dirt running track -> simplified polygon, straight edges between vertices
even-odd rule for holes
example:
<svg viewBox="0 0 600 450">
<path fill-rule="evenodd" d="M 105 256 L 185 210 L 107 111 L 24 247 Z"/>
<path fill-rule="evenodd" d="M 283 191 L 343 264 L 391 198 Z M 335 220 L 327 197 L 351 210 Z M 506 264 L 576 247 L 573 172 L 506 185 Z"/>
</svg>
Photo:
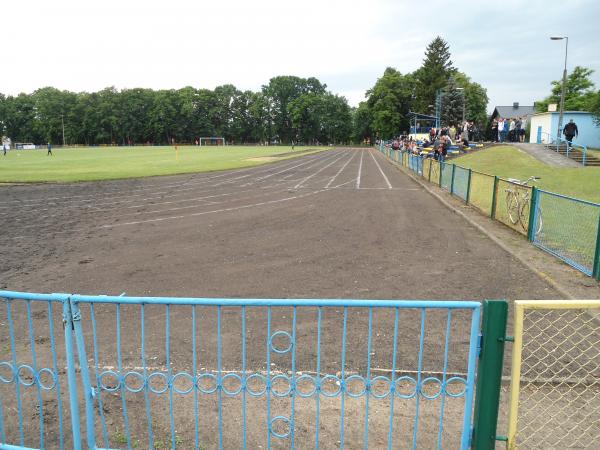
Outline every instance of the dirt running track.
<svg viewBox="0 0 600 450">
<path fill-rule="evenodd" d="M 11 186 L 0 188 L 1 233 L 0 238 L 0 289 L 118 295 L 269 298 L 424 299 L 561 298 L 557 292 L 468 223 L 447 208 L 373 150 L 336 149 L 248 169 L 214 173 L 94 183 Z M 172 370 L 190 370 L 190 307 L 172 308 Z M 299 309 L 297 369 L 310 373 L 318 369 L 314 345 L 316 309 Z M 321 372 L 339 374 L 341 317 L 338 311 L 324 311 Z M 393 314 L 375 312 L 372 367 L 389 374 L 392 359 Z M 366 311 L 353 311 L 349 317 L 347 371 L 366 372 Z M 446 314 L 429 315 L 422 368 L 433 373 L 442 370 Z M 99 305 L 96 309 L 101 367 L 115 367 L 115 306 Z M 399 354 L 402 370 L 416 370 L 420 321 L 417 311 L 401 316 Z M 223 369 L 240 370 L 240 321 L 236 312 L 223 308 Z M 164 307 L 147 310 L 147 352 L 156 371 L 164 368 Z M 452 324 L 448 371 L 465 373 L 469 315 L 458 312 Z M 248 348 L 248 369 L 259 371 L 267 370 L 264 354 L 265 311 L 248 311 L 249 342 L 257 343 L 255 349 Z M 124 366 L 139 367 L 139 307 L 123 307 Z M 202 328 L 198 351 L 202 369 L 215 370 L 215 313 L 209 310 L 200 313 Z M 298 448 L 314 448 L 314 403 L 304 407 L 297 403 L 297 419 L 306 416 L 306 422 L 296 430 Z M 119 396 L 106 395 L 105 406 L 113 447 L 123 439 Z M 363 407 L 347 403 L 348 415 L 359 421 L 348 429 L 347 448 L 362 448 Z M 418 448 L 434 447 L 437 437 L 437 409 L 422 407 L 423 420 L 432 418 L 431 430 L 423 424 Z M 193 407 L 188 405 L 177 417 L 185 424 L 177 430 L 181 448 L 193 448 Z M 454 448 L 461 423 L 459 406 L 454 414 L 448 400 L 447 418 L 456 418 L 444 429 L 444 448 Z M 372 448 L 387 447 L 387 406 L 379 406 L 382 419 L 373 418 L 373 429 L 381 429 L 370 442 Z M 334 419 L 322 423 L 322 448 L 339 448 L 338 423 Z M 239 447 L 239 417 L 224 425 L 228 448 Z M 289 329 L 291 310 L 282 308 L 273 312 L 273 329 Z M 399 421 L 408 421 L 403 431 L 412 433 L 414 405 L 395 409 Z M 25 330 L 17 330 L 17 353 L 27 353 L 28 338 Z M 323 415 L 339 416 L 339 406 L 328 400 L 323 403 Z M 44 311 L 37 311 L 36 334 L 47 334 Z M 202 434 L 209 449 L 215 445 L 214 422 Z M 249 442 L 264 445 L 264 428 L 249 433 Z M 289 360 L 279 356 L 272 364 L 274 370 L 289 371 Z M 169 441 L 168 424 L 163 416 L 155 431 Z M 129 411 L 143 411 L 143 404 L 129 395 Z M 15 308 L 14 321 L 27 324 L 24 309 Z M 86 308 L 83 319 L 89 346 L 91 332 Z M 0 334 L 2 352 L 9 350 L 5 328 Z M 255 419 L 264 415 L 260 400 L 256 400 Z M 143 417 L 133 430 L 145 430 Z M 6 324 L 6 312 L 0 312 L 0 323 Z M 157 398 L 154 409 L 166 411 Z M 46 433 L 57 433 L 51 422 Z M 60 331 L 58 308 L 54 317 Z M 217 408 L 208 399 L 205 408 Z"/>
</svg>

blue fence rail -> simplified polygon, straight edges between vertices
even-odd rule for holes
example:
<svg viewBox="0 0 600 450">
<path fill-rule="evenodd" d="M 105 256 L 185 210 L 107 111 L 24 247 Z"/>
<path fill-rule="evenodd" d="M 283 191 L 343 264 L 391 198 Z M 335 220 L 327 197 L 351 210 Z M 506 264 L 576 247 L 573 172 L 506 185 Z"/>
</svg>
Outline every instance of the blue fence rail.
<svg viewBox="0 0 600 450">
<path fill-rule="evenodd" d="M 161 298 L 31 294 L 1 291 L 0 340 L 0 449 L 31 448 L 253 448 L 285 445 L 290 448 L 311 441 L 314 448 L 336 439 L 340 448 L 367 447 L 372 440 L 391 449 L 401 442 L 432 448 L 468 448 L 471 430 L 476 360 L 480 318 L 480 303 L 461 301 Z"/>
</svg>

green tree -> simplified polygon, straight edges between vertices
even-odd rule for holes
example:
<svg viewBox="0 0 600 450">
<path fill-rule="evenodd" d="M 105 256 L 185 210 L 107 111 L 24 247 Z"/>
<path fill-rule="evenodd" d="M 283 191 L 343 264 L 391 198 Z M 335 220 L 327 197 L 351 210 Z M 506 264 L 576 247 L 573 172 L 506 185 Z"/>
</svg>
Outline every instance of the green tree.
<svg viewBox="0 0 600 450">
<path fill-rule="evenodd" d="M 591 106 L 595 94 L 594 85 L 590 78 L 594 71 L 592 69 L 576 66 L 571 73 L 567 77 L 565 85 L 565 99 L 564 108 L 571 111 L 582 110 L 588 110 Z M 553 103 L 559 104 L 562 90 L 562 80 L 556 80 L 551 82 L 552 87 L 551 94 L 543 100 L 535 102 L 536 109 L 541 112 L 547 112 L 548 104 Z"/>
<path fill-rule="evenodd" d="M 456 71 L 452 64 L 450 51 L 447 42 L 438 36 L 426 47 L 425 57 L 422 65 L 414 74 L 417 81 L 416 90 L 416 108 L 420 111 L 427 111 L 430 105 L 434 105 L 437 90 L 445 87 L 449 79 Z"/>
<path fill-rule="evenodd" d="M 466 113 L 466 94 L 458 88 L 460 88 L 455 79 L 451 77 L 441 93 L 443 93 L 442 108 L 442 113 L 441 117 L 443 125 L 448 126 L 454 124 L 458 124 L 462 121 L 463 113 L 463 106 Z"/>
<path fill-rule="evenodd" d="M 371 111 L 366 101 L 359 102 L 359 106 L 352 111 L 352 120 L 353 128 L 352 137 L 355 142 L 361 143 L 367 140 L 374 143 L 374 135 L 371 127 L 372 119 Z"/>
<path fill-rule="evenodd" d="M 378 79 L 374 87 L 367 92 L 367 103 L 371 117 L 371 129 L 375 131 L 377 137 L 387 139 L 397 135 L 402 131 L 408 130 L 409 126 L 409 120 L 407 115 L 413 105 L 416 81 L 413 74 L 403 75 L 394 68 L 388 67 L 385 71 L 382 77 Z"/>
<path fill-rule="evenodd" d="M 466 101 L 466 120 L 473 121 L 483 126 L 487 121 L 488 117 L 487 112 L 487 106 L 489 101 L 486 89 L 476 82 L 472 82 L 470 78 L 464 73 L 457 71 L 452 77 L 456 82 L 458 86 L 463 88 Z"/>
</svg>

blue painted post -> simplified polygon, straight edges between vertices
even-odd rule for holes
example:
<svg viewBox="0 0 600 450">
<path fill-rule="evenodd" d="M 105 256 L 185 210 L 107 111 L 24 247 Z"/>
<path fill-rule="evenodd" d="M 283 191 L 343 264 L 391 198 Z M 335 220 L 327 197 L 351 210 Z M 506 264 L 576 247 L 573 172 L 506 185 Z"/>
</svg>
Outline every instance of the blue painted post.
<svg viewBox="0 0 600 450">
<path fill-rule="evenodd" d="M 69 299 L 72 316 L 72 325 L 75 332 L 76 342 L 80 365 L 81 375 L 83 386 L 86 415 L 86 429 L 88 446 L 90 450 L 96 449 L 95 438 L 94 415 L 94 404 L 93 393 L 90 381 L 88 366 L 88 360 L 86 354 L 84 339 L 81 324 L 81 312 L 78 305 Z"/>
<path fill-rule="evenodd" d="M 537 144 L 541 144 L 542 142 L 542 127 L 540 126 L 538 126 L 537 131 L 537 138 L 536 140 Z"/>
<path fill-rule="evenodd" d="M 73 323 L 71 309 L 71 304 L 69 298 L 63 302 L 63 319 L 65 344 L 67 363 L 67 373 L 69 392 L 70 408 L 73 442 L 73 448 L 76 450 L 82 450 L 79 415 L 79 404 L 77 390 L 77 382 L 75 370 L 75 363 L 73 343 Z"/>
<path fill-rule="evenodd" d="M 456 165 L 454 164 L 452 164 L 451 185 L 450 188 L 450 193 L 453 194 L 454 194 L 454 189 L 455 171 Z"/>
</svg>

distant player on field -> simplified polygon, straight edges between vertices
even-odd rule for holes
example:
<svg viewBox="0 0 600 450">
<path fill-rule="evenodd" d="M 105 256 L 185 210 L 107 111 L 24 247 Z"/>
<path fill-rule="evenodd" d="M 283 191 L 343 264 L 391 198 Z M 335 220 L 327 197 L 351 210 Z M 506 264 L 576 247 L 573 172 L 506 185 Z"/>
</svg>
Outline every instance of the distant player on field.
<svg viewBox="0 0 600 450">
<path fill-rule="evenodd" d="M 52 144 L 49 142 L 48 141 L 47 148 L 47 156 L 52 156 Z"/>
</svg>

